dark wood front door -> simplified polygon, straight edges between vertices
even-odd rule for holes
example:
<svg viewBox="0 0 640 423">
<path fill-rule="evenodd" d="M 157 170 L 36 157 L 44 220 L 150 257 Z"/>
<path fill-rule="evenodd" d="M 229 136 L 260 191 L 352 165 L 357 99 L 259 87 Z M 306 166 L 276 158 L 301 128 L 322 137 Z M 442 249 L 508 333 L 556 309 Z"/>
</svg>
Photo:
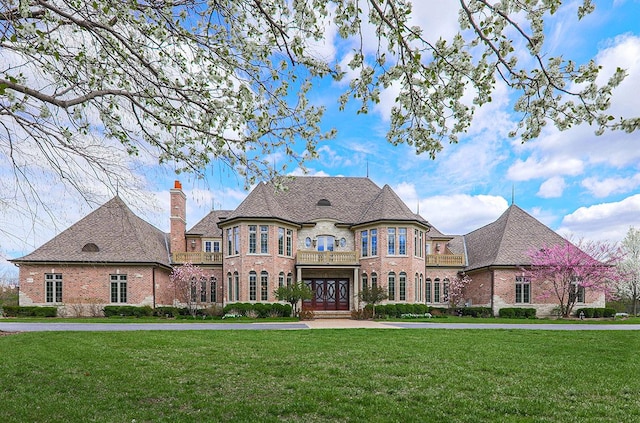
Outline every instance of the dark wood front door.
<svg viewBox="0 0 640 423">
<path fill-rule="evenodd" d="M 311 288 L 313 295 L 313 299 L 304 301 L 303 306 L 313 310 L 349 310 L 349 281 L 338 279 L 316 279 L 303 281 Z"/>
</svg>

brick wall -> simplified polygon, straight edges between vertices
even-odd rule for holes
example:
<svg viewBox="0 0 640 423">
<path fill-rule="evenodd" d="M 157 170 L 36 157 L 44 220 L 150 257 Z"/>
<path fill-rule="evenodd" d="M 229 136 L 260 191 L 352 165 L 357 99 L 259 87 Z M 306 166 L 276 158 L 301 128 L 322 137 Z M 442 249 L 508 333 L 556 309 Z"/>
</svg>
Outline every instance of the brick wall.
<svg viewBox="0 0 640 423">
<path fill-rule="evenodd" d="M 23 264 L 20 268 L 20 305 L 54 305 L 46 302 L 45 293 L 45 273 L 62 274 L 63 289 L 62 294 L 62 303 L 90 303 L 111 304 L 111 284 L 110 275 L 127 275 L 127 305 L 154 305 L 154 278 L 157 287 L 164 285 L 168 277 L 168 270 L 157 267 L 149 266 L 109 265 L 31 265 Z"/>
</svg>

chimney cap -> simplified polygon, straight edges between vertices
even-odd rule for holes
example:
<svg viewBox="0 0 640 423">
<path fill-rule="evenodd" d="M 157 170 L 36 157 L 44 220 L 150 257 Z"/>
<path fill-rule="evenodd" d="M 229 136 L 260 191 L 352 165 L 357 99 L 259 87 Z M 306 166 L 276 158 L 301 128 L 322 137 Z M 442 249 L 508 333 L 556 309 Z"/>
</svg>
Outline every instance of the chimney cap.
<svg viewBox="0 0 640 423">
<path fill-rule="evenodd" d="M 182 186 L 180 181 L 176 180 L 175 179 L 174 185 L 174 189 L 182 189 Z"/>
</svg>

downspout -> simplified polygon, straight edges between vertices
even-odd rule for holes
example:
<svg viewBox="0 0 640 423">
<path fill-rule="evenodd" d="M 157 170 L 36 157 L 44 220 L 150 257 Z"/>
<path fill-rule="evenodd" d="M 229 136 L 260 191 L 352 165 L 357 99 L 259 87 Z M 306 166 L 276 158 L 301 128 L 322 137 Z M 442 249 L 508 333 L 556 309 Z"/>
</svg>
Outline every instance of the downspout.
<svg viewBox="0 0 640 423">
<path fill-rule="evenodd" d="M 496 316 L 494 308 L 494 286 L 495 274 L 495 270 L 492 269 L 490 273 L 491 275 L 491 309 L 494 316 Z"/>
<path fill-rule="evenodd" d="M 156 306 L 156 274 L 155 269 L 156 271 L 156 267 L 155 265 L 152 269 L 152 283 L 153 303 L 153 307 L 155 310 Z"/>
</svg>

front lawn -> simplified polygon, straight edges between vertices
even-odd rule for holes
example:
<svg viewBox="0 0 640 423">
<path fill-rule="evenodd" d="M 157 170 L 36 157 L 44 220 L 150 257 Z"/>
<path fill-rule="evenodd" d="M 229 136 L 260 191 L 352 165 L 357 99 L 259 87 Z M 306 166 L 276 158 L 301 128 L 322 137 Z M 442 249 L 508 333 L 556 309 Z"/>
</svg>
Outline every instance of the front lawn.
<svg viewBox="0 0 640 423">
<path fill-rule="evenodd" d="M 639 335 L 634 331 L 582 331 L 455 330 L 342 329 L 294 331 L 82 332 L 26 333 L 0 337 L 0 389 L 2 422 L 49 421 L 80 422 L 183 422 L 206 421 L 262 422 L 364 421 L 435 422 L 605 422 L 640 421 L 640 386 Z"/>
</svg>

